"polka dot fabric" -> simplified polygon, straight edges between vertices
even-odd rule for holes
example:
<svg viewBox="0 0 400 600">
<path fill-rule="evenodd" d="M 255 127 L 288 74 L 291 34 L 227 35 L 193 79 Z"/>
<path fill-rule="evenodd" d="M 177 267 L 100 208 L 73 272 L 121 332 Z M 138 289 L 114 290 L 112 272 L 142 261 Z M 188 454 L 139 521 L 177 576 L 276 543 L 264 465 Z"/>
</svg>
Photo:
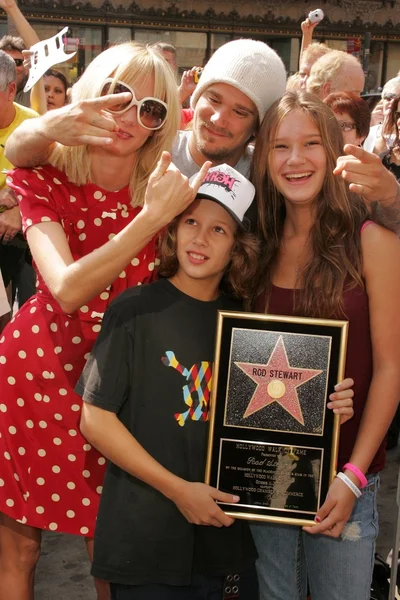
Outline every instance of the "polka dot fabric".
<svg viewBox="0 0 400 600">
<path fill-rule="evenodd" d="M 73 314 L 65 315 L 51 295 L 39 274 L 37 294 L 23 306 L 3 332 L 0 342 L 0 511 L 21 523 L 44 529 L 92 537 L 106 461 L 80 434 L 79 428 L 82 400 L 73 390 L 100 329 L 102 317 L 109 303 L 126 288 L 152 281 L 157 263 L 154 239 L 125 269 L 110 286 Z M 49 166 L 31 170 L 17 169 L 8 176 L 8 185 L 15 191 L 20 203 L 24 230 L 37 223 L 55 220 L 64 228 L 75 261 L 111 239 L 129 223 L 141 210 L 130 208 L 127 188 L 114 192 L 107 192 L 91 184 L 79 187 L 68 182 L 64 174 Z"/>
</svg>

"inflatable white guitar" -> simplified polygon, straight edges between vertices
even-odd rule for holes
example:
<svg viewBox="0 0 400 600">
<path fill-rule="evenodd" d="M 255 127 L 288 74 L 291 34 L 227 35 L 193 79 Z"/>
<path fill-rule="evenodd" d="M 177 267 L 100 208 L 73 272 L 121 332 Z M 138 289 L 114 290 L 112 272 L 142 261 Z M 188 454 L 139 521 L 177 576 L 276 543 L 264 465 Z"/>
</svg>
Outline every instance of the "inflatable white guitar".
<svg viewBox="0 0 400 600">
<path fill-rule="evenodd" d="M 31 63 L 28 80 L 24 88 L 24 92 L 29 91 L 45 73 L 50 68 L 54 65 L 68 60 L 76 54 L 76 51 L 67 55 L 64 50 L 63 34 L 64 36 L 68 30 L 68 27 L 66 27 L 54 36 L 46 40 L 41 41 L 30 47 L 31 57 L 30 59 Z"/>
</svg>

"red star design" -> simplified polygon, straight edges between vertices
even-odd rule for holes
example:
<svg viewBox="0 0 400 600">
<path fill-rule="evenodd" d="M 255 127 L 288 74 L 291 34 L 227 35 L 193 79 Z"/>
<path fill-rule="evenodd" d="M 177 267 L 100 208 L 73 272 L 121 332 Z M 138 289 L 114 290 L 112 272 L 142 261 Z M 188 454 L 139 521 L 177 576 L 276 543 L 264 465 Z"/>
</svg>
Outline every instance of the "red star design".
<svg viewBox="0 0 400 600">
<path fill-rule="evenodd" d="M 278 402 L 282 407 L 300 423 L 304 426 L 304 420 L 297 392 L 297 388 L 318 375 L 323 372 L 319 370 L 290 367 L 282 336 L 279 337 L 267 363 L 268 364 L 259 364 L 235 362 L 235 364 L 255 382 L 257 386 L 243 416 L 245 418 L 255 413 L 274 402 Z"/>
</svg>

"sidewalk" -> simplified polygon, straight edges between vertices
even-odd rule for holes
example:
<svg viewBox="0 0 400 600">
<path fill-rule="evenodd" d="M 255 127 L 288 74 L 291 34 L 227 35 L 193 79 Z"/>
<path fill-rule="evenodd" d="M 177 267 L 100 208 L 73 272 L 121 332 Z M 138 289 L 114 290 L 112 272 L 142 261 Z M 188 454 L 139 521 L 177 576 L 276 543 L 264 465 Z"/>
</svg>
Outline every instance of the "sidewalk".
<svg viewBox="0 0 400 600">
<path fill-rule="evenodd" d="M 42 554 L 38 567 L 35 590 L 35 600 L 97 600 L 89 572 L 89 565 L 83 539 L 56 533 L 45 533 Z M 379 497 L 380 531 L 376 550 L 386 559 L 388 553 L 392 546 L 396 506 L 395 501 L 400 460 L 400 446 L 389 452 L 386 468 L 382 474 Z"/>
</svg>

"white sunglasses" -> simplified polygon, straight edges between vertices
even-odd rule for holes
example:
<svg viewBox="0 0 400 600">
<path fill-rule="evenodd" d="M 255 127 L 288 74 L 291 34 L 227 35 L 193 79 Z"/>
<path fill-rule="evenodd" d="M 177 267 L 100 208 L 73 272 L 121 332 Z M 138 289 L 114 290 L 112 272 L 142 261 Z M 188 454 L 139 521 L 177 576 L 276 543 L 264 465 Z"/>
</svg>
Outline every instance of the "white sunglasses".
<svg viewBox="0 0 400 600">
<path fill-rule="evenodd" d="M 114 114 L 122 114 L 128 110 L 133 106 L 137 106 L 137 116 L 139 124 L 146 129 L 151 130 L 158 130 L 165 124 L 168 108 L 166 103 L 154 97 L 146 97 L 138 101 L 132 88 L 127 84 L 121 81 L 110 78 L 105 80 L 101 93 L 102 96 L 109 94 L 116 94 L 130 92 L 132 99 L 115 105 L 107 110 Z"/>
</svg>

